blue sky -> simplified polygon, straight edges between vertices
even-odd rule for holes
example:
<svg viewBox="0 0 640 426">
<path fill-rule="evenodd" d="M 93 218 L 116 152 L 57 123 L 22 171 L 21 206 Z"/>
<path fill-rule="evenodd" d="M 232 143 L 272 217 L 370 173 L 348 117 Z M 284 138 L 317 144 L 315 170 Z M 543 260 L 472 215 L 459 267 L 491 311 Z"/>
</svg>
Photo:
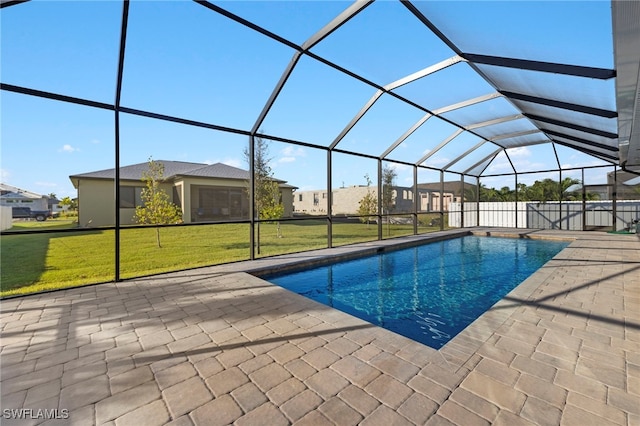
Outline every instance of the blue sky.
<svg viewBox="0 0 640 426">
<path fill-rule="evenodd" d="M 130 11 L 121 105 L 249 131 L 295 51 L 189 1 L 132 1 Z M 1 82 L 107 103 L 114 103 L 122 3 L 117 1 L 34 1 L 1 10 Z M 418 7 L 446 32 L 464 51 L 608 68 L 612 68 L 610 2 L 477 2 L 417 2 Z M 1 92 L 2 145 L 0 178 L 3 182 L 42 194 L 55 193 L 60 196 L 76 196 L 68 175 L 114 167 L 114 112 Z M 447 58 L 454 54 L 397 2 L 376 2 L 311 50 L 377 84 L 385 85 Z M 260 129 L 266 133 L 327 147 L 377 90 L 308 57 L 302 57 Z M 145 162 L 149 158 L 208 163 L 221 162 L 248 169 L 243 154 L 248 137 L 121 114 L 121 165 Z M 351 3 L 347 1 L 222 1 L 216 4 L 300 45 Z M 425 114 L 385 94 L 337 147 L 377 156 Z M 397 93 L 433 109 L 493 91 L 461 64 L 398 89 Z M 270 149 L 274 174 L 303 189 L 318 189 L 327 186 L 325 150 L 273 142 Z M 456 129 L 434 116 L 388 157 L 413 163 Z M 334 156 L 333 186 L 366 184 L 364 175 L 376 176 L 376 161 L 345 155 Z M 550 145 L 513 149 L 509 155 L 519 171 L 556 168 Z M 467 134 L 428 160 L 429 166 L 442 167 L 479 140 Z M 586 166 L 604 162 L 568 150 L 558 149 L 562 166 Z M 398 184 L 409 185 L 412 180 L 412 168 L 397 164 Z M 488 169 L 493 173 L 510 172 L 507 159 L 501 154 Z M 485 181 L 488 186 L 512 186 L 512 179 L 496 178 Z M 605 173 L 600 170 L 587 178 L 589 183 L 601 183 Z M 509 108 L 498 101 L 485 104 L 486 110 Z M 520 182 L 548 177 L 539 174 L 520 177 Z M 427 171 L 420 173 L 420 181 L 439 177 Z M 557 89 L 542 79 L 542 88 L 552 92 Z M 604 105 L 615 108 L 612 99 L 604 99 Z"/>
</svg>

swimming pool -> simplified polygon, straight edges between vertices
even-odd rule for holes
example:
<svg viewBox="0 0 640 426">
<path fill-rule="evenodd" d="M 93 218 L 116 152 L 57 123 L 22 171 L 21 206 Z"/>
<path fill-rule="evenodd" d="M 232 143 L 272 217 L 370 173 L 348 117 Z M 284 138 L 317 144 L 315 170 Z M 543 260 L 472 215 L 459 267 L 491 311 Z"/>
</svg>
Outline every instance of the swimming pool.
<svg viewBox="0 0 640 426">
<path fill-rule="evenodd" d="M 376 255 L 284 274 L 272 274 L 263 278 L 275 284 L 437 349 L 445 344 L 569 244 L 569 242 L 487 237 L 467 236 L 429 243 L 420 246 L 385 252 Z"/>
</svg>

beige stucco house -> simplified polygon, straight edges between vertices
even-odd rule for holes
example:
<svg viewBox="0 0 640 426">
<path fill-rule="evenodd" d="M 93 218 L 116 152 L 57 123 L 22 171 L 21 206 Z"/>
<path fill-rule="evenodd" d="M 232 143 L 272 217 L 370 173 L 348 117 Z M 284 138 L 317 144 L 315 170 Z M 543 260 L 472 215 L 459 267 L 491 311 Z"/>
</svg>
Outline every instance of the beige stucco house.
<svg viewBox="0 0 640 426">
<path fill-rule="evenodd" d="M 161 186 L 170 197 L 170 199 L 182 209 L 184 223 L 240 220 L 249 218 L 249 200 L 247 194 L 247 183 L 250 176 L 249 171 L 220 163 L 207 164 L 173 161 L 153 160 L 164 165 L 164 182 Z M 115 192 L 114 188 L 115 168 L 69 176 L 78 193 L 78 210 L 80 226 L 111 226 L 115 224 L 115 213 L 114 208 Z M 148 169 L 148 162 L 120 167 L 120 189 L 119 212 L 121 225 L 134 224 L 135 207 L 142 204 L 141 192 L 145 185 L 141 178 Z M 297 188 L 281 180 L 274 179 L 280 186 L 285 218 L 293 215 L 293 192 Z"/>
<path fill-rule="evenodd" d="M 357 214 L 360 202 L 369 192 L 377 197 L 377 186 L 354 185 L 346 187 L 336 188 L 332 191 L 332 215 L 352 215 Z M 327 205 L 328 199 L 326 190 L 296 191 L 293 203 L 295 213 L 314 215 L 322 215 L 327 214 Z M 437 188 L 426 187 L 429 184 L 421 184 L 425 187 L 418 186 L 418 211 L 439 211 L 442 203 L 443 211 L 448 211 L 449 205 L 452 201 L 459 201 L 455 194 L 451 192 L 440 193 L 439 184 Z M 410 213 L 414 211 L 414 190 L 410 187 L 393 186 L 392 192 L 393 206 L 392 213 Z"/>
</svg>

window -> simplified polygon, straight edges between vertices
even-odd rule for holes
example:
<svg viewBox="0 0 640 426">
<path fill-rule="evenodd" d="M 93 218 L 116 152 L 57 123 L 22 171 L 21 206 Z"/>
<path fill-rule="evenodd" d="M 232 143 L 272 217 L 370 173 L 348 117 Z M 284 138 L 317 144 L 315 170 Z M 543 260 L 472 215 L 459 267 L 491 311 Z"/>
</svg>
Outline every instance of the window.
<svg viewBox="0 0 640 426">
<path fill-rule="evenodd" d="M 142 206 L 143 204 L 141 197 L 142 187 L 126 186 L 120 186 L 120 208 L 134 208 L 138 206 Z"/>
<path fill-rule="evenodd" d="M 246 193 L 242 189 L 221 187 L 199 187 L 197 195 L 197 208 L 192 208 L 192 221 L 223 220 L 249 218 L 248 207 L 248 198 Z"/>
<path fill-rule="evenodd" d="M 182 205 L 181 192 L 182 188 L 181 185 L 177 185 L 172 188 L 172 202 L 177 205 L 180 206 Z"/>
</svg>

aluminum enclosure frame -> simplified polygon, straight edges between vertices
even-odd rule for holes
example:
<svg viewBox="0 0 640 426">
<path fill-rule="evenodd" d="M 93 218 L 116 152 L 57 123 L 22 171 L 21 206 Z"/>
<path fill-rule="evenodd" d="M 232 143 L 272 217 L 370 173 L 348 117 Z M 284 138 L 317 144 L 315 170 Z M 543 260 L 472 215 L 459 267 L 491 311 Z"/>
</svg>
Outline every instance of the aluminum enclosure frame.
<svg viewBox="0 0 640 426">
<path fill-rule="evenodd" d="M 326 217 L 328 229 L 327 247 L 332 247 L 332 157 L 334 153 L 350 154 L 376 160 L 378 168 L 378 190 L 382 190 L 382 168 L 385 161 L 412 167 L 414 192 L 417 193 L 418 170 L 440 171 L 441 194 L 444 186 L 444 173 L 459 175 L 461 180 L 500 176 L 484 173 L 499 153 L 504 153 L 518 182 L 518 175 L 534 172 L 519 172 L 509 157 L 508 149 L 539 144 L 550 144 L 556 157 L 557 169 L 551 170 L 562 175 L 563 169 L 557 156 L 556 145 L 565 146 L 606 162 L 615 169 L 620 166 L 640 173 L 640 93 L 639 74 L 640 42 L 640 7 L 637 2 L 612 2 L 613 10 L 616 69 L 610 69 L 496 56 L 463 51 L 410 0 L 399 0 L 406 9 L 456 54 L 451 57 L 384 85 L 372 81 L 315 53 L 312 49 L 367 8 L 374 4 L 374 0 L 356 1 L 335 18 L 301 44 L 297 44 L 269 30 L 230 12 L 222 6 L 203 0 L 193 0 L 202 7 L 202 13 L 216 13 L 294 50 L 291 59 L 251 127 L 246 129 L 225 127 L 218 124 L 131 108 L 121 103 L 123 73 L 125 68 L 129 11 L 129 0 L 123 0 L 122 16 L 118 54 L 116 93 L 112 104 L 0 82 L 0 90 L 105 110 L 114 111 L 115 180 L 114 185 L 115 200 L 119 199 L 120 175 L 120 118 L 123 113 L 246 136 L 249 142 L 250 174 L 254 174 L 253 160 L 255 139 L 261 138 L 324 150 L 327 158 L 328 211 Z M 374 89 L 375 93 L 334 139 L 324 147 L 305 140 L 296 140 L 263 132 L 261 128 L 303 56 L 317 61 Z M 618 107 L 616 111 L 503 89 L 503 83 L 485 71 L 482 65 L 583 78 L 616 81 Z M 420 111 L 423 115 L 397 139 L 388 141 L 385 149 L 376 156 L 343 148 L 341 144 L 345 137 L 383 96 L 389 96 Z M 494 90 L 490 93 L 432 109 L 395 92 L 399 88 L 465 63 Z M 455 131 L 414 161 L 391 160 L 389 155 L 420 128 L 435 118 L 454 127 Z M 505 100 L 519 112 L 466 125 L 448 118 L 448 113 L 499 98 Z M 539 114 L 526 107 L 527 103 L 610 119 L 618 119 L 618 133 Z M 464 134 L 474 135 L 479 141 L 439 169 L 425 165 L 426 161 Z M 475 130 L 524 118 L 536 128 L 484 137 Z M 483 155 L 464 170 L 451 169 L 461 161 L 474 155 L 487 146 L 494 148 L 489 155 Z M 116 202 L 114 227 L 116 238 L 115 264 L 120 265 L 120 232 L 119 207 Z M 541 136 L 534 143 L 501 144 L 500 140 L 534 134 Z M 252 213 L 250 220 L 251 259 L 255 258 L 254 227 L 261 221 Z M 2 1 L 1 8 L 18 7 L 27 1 Z M 415 228 L 420 211 L 414 202 L 413 218 Z M 384 213 L 379 205 L 378 223 L 381 228 Z M 120 269 L 116 266 L 115 280 L 120 281 Z M 255 211 L 254 200 L 250 198 L 250 210 Z M 551 129 L 549 125 L 560 127 L 562 131 Z M 590 136 L 607 139 L 605 143 Z M 577 136 L 575 131 L 586 135 Z"/>
</svg>

